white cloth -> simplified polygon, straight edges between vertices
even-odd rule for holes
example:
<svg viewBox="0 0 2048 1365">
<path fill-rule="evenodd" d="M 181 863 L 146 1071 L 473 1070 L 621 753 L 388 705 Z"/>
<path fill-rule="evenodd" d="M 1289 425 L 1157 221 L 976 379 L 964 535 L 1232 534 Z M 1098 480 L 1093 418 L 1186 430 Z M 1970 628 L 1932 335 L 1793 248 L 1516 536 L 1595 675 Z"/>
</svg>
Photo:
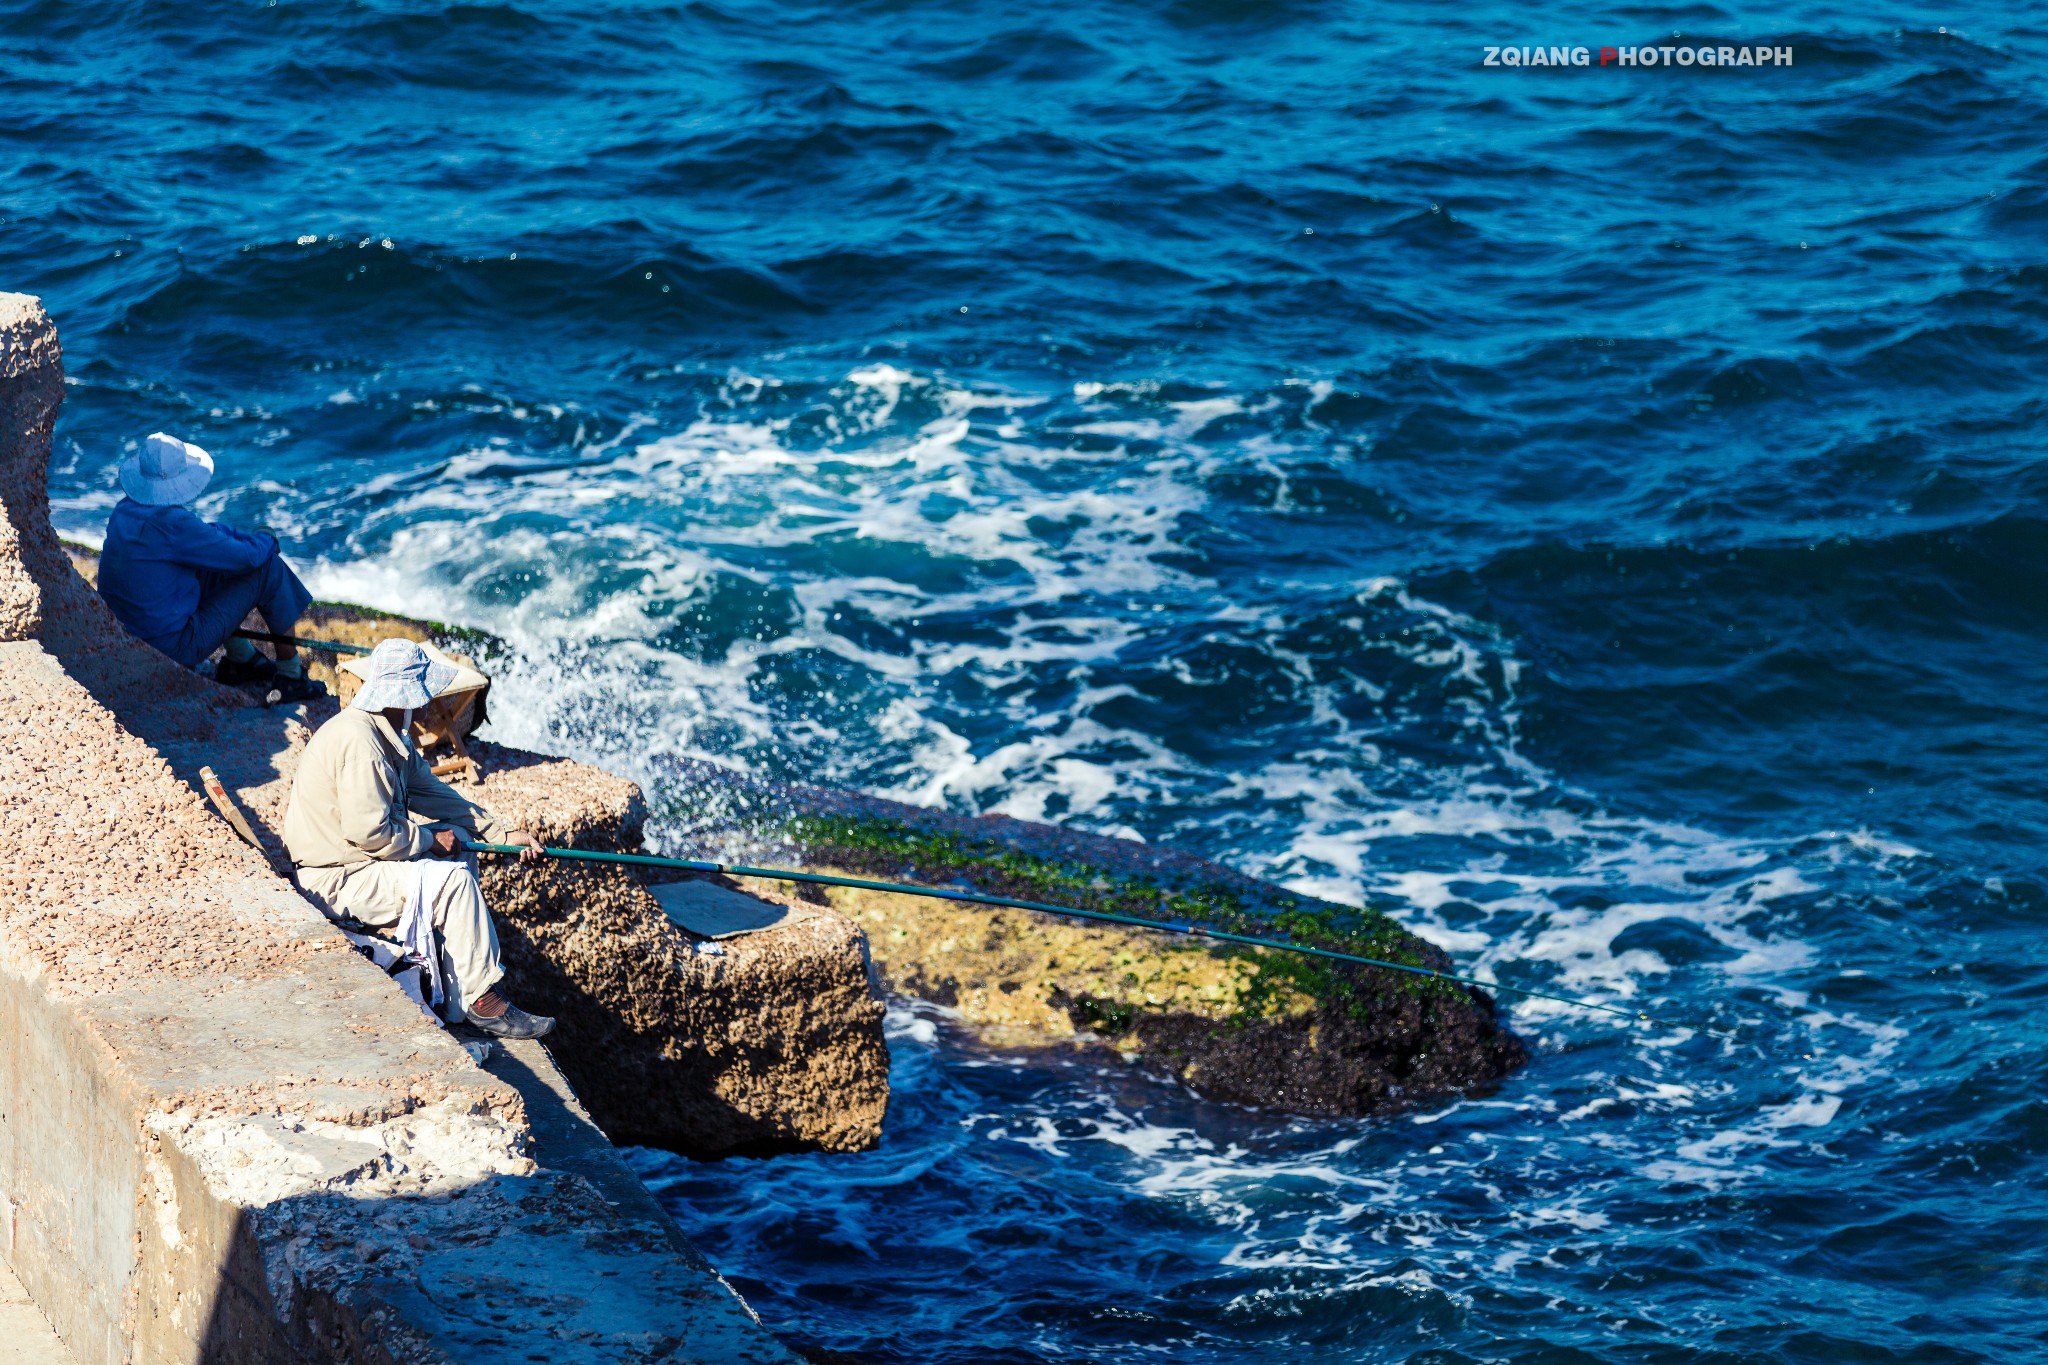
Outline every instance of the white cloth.
<svg viewBox="0 0 2048 1365">
<path fill-rule="evenodd" d="M 398 927 L 417 894 L 426 888 L 429 902 L 427 920 L 436 933 L 438 952 L 435 958 L 446 1000 L 440 1014 L 451 1023 L 461 1020 L 469 1007 L 504 976 L 494 928 L 477 881 L 474 855 L 445 862 L 433 860 L 429 866 L 450 868 L 424 889 L 414 872 L 419 862 L 372 861 L 337 867 L 300 868 L 296 874 L 301 888 L 332 919 L 354 918 L 378 933 L 393 962 L 410 963 L 413 956 L 399 940 Z M 380 961 L 396 980 L 402 973 Z M 408 968 L 418 980 L 426 974 L 415 968 Z"/>
<path fill-rule="evenodd" d="M 436 899 L 443 895 L 450 875 L 467 871 L 464 862 L 421 859 L 407 865 L 412 874 L 412 885 L 397 927 L 397 935 L 408 956 L 423 968 L 428 1004 L 437 1010 L 445 1001 L 440 949 L 434 922 L 433 907 Z"/>
<path fill-rule="evenodd" d="M 422 968 L 411 956 L 386 939 L 341 928 L 341 932 L 358 951 L 387 974 L 438 1028 L 444 1025 L 440 1017 L 429 1005 L 422 987 Z"/>
</svg>

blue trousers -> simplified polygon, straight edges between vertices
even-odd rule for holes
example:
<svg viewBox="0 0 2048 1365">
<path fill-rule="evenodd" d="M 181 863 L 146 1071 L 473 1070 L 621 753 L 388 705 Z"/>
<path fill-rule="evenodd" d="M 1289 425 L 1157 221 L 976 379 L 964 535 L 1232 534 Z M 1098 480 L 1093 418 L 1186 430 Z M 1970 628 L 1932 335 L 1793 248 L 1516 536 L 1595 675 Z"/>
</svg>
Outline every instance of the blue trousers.
<svg viewBox="0 0 2048 1365">
<path fill-rule="evenodd" d="M 311 594 L 279 554 L 274 554 L 255 570 L 240 574 L 210 573 L 201 574 L 201 601 L 195 614 L 176 637 L 155 644 L 184 666 L 192 669 L 224 645 L 253 608 L 260 612 L 271 633 L 288 634 L 312 600 Z"/>
</svg>

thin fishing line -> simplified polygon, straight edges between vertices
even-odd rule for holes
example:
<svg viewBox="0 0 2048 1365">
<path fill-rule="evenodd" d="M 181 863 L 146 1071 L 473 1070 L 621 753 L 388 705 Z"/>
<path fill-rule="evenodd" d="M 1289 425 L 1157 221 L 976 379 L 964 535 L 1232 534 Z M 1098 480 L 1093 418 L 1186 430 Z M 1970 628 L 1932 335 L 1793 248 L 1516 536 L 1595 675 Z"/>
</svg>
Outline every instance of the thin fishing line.
<svg viewBox="0 0 2048 1365">
<path fill-rule="evenodd" d="M 979 893 L 924 887 L 827 874 L 649 855 L 548 848 L 543 851 L 554 858 L 657 867 L 887 892 L 918 897 L 1013 908 L 1231 942 L 1373 967 L 1597 1011 L 1656 1026 L 1695 1029 L 1715 1037 L 1734 1040 L 1735 1034 L 1695 1022 L 1676 1022 L 1626 1008 L 1297 943 L 1229 932 L 1181 921 L 1161 921 L 1113 912 L 1090 910 Z M 510 854 L 521 853 L 521 846 L 468 842 L 470 851 Z"/>
</svg>

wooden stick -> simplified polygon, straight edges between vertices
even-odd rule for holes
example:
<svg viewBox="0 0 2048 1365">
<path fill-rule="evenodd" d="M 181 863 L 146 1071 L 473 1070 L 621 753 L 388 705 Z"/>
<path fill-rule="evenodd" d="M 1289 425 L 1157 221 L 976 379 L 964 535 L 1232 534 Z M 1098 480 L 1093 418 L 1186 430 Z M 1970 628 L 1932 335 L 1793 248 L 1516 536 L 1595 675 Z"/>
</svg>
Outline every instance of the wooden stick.
<svg viewBox="0 0 2048 1365">
<path fill-rule="evenodd" d="M 232 800 L 218 777 L 210 767 L 202 767 L 199 771 L 202 788 L 215 808 L 242 839 L 260 852 L 263 847 L 247 820 Z"/>
</svg>

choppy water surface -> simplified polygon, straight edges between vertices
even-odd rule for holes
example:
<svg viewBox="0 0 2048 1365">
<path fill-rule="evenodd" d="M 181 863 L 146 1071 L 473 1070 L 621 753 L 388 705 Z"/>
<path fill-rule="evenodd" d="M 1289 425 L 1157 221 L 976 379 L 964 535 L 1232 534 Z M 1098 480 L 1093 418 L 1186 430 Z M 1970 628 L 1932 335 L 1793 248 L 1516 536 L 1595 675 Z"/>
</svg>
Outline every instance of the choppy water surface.
<svg viewBox="0 0 2048 1365">
<path fill-rule="evenodd" d="M 681 1220 L 779 1331 L 865 1360 L 2003 1361 L 2038 1357 L 2048 1291 L 2041 733 L 2048 669 L 2042 397 L 2048 300 L 2045 27 L 2028 7 L 1954 13 L 1652 5 L 1622 12 L 1289 4 L 691 6 L 41 3 L 0 18 L 0 285 L 43 293 L 63 329 L 72 382 L 51 479 L 62 526 L 96 533 L 127 442 L 162 426 L 208 445 L 222 470 L 202 509 L 279 531 L 321 592 L 489 627 L 518 648 L 495 708 L 500 735 L 642 772 L 663 752 L 1175 843 L 1322 895 L 1399 894 L 1408 922 L 1495 978 L 1717 1017 L 1741 1044 L 1516 1004 L 1538 1058 L 1495 1095 L 1384 1122 L 1302 1124 L 1215 1108 L 1101 1064 L 990 1057 L 922 1011 L 892 1014 L 896 1097 L 884 1146 L 870 1155 L 701 1165 L 641 1155 Z M 1644 43 L 1672 34 L 1795 47 L 1791 71 L 1481 71 L 1485 43 Z"/>
</svg>

